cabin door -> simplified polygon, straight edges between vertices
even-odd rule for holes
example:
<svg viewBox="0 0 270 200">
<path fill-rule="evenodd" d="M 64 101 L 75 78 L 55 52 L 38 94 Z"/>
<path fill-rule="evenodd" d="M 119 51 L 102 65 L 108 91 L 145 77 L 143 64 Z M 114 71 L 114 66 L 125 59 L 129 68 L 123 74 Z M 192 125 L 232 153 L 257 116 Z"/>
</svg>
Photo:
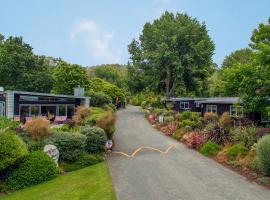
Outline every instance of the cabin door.
<svg viewBox="0 0 270 200">
<path fill-rule="evenodd" d="M 0 116 L 4 116 L 5 112 L 4 113 L 5 109 L 5 102 L 0 101 Z"/>
</svg>

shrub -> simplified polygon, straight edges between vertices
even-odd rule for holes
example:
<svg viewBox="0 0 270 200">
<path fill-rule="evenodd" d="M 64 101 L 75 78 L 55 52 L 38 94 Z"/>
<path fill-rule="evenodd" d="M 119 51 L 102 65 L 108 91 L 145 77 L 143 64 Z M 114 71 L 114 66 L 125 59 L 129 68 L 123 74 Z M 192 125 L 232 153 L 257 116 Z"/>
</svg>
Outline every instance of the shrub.
<svg viewBox="0 0 270 200">
<path fill-rule="evenodd" d="M 181 129 L 177 129 L 172 135 L 173 138 L 178 140 L 182 140 L 181 139 L 185 133 L 185 131 L 182 127 Z"/>
<path fill-rule="evenodd" d="M 174 121 L 174 117 L 172 116 L 165 116 L 164 119 L 165 124 L 166 123 L 173 122 Z"/>
<path fill-rule="evenodd" d="M 76 122 L 72 119 L 68 119 L 66 120 L 65 120 L 63 124 L 68 126 L 70 128 L 74 128 L 76 126 Z"/>
<path fill-rule="evenodd" d="M 95 125 L 97 120 L 102 114 L 106 112 L 104 109 L 95 107 L 91 107 L 91 114 L 84 120 L 84 124 L 87 125 L 93 126 Z"/>
<path fill-rule="evenodd" d="M 75 114 L 72 118 L 76 123 L 77 124 L 81 125 L 83 123 L 84 119 L 86 119 L 90 114 L 90 108 L 85 106 L 79 106 L 76 108 L 76 112 Z"/>
<path fill-rule="evenodd" d="M 218 121 L 218 115 L 215 113 L 210 112 L 206 112 L 204 115 L 203 119 L 205 123 L 217 123 Z"/>
<path fill-rule="evenodd" d="M 265 135 L 266 135 L 270 134 L 270 128 L 259 128 L 256 130 L 256 134 L 257 138 L 260 138 L 264 136 Z"/>
<path fill-rule="evenodd" d="M 13 131 L 6 131 L 4 132 L 0 132 L 0 171 L 1 171 L 14 164 L 23 158 L 28 153 L 26 144 L 22 141 L 22 139 L 17 136 Z"/>
<path fill-rule="evenodd" d="M 228 112 L 224 112 L 221 117 L 220 116 L 219 122 L 222 128 L 223 127 L 225 129 L 229 130 L 231 127 L 231 118 L 229 113 Z"/>
<path fill-rule="evenodd" d="M 24 132 L 19 135 L 23 140 L 27 146 L 28 151 L 32 152 L 31 151 L 43 150 L 45 143 L 44 145 L 44 140 L 35 140 L 30 137 L 27 133 Z"/>
<path fill-rule="evenodd" d="M 236 144 L 234 145 L 227 149 L 229 150 L 227 152 L 226 155 L 229 159 L 235 159 L 239 156 L 241 155 L 245 155 L 248 151 L 248 149 L 244 146 L 241 144 Z"/>
<path fill-rule="evenodd" d="M 102 155 L 103 154 L 90 154 L 84 153 L 77 159 L 74 162 L 70 163 L 65 163 L 64 166 L 64 171 L 69 172 L 84 168 L 88 166 L 96 164 L 103 161 L 104 159 Z"/>
<path fill-rule="evenodd" d="M 147 103 L 148 105 L 147 101 L 142 101 L 141 105 L 142 109 L 146 109 L 147 107 Z"/>
<path fill-rule="evenodd" d="M 107 95 L 102 92 L 94 92 L 89 95 L 91 98 L 91 106 L 98 107 L 102 107 L 112 102 L 112 101 L 111 97 Z"/>
<path fill-rule="evenodd" d="M 210 140 L 218 144 L 224 144 L 230 142 L 231 140 L 229 133 L 227 130 L 217 125 L 212 129 L 209 129 L 207 132 L 207 140 Z"/>
<path fill-rule="evenodd" d="M 189 148 L 198 149 L 201 147 L 204 142 L 204 135 L 202 133 L 198 132 L 193 132 L 189 134 L 186 140 L 186 143 Z"/>
<path fill-rule="evenodd" d="M 24 128 L 29 135 L 34 139 L 40 139 L 48 135 L 49 135 L 49 127 L 50 123 L 49 120 L 46 119 L 42 117 L 39 117 L 35 118 L 31 121 L 27 122 L 24 126 Z"/>
<path fill-rule="evenodd" d="M 269 176 L 270 174 L 270 135 L 267 135 L 263 137 L 258 141 L 257 152 L 257 154 L 259 163 L 259 167 L 261 171 L 265 174 Z"/>
<path fill-rule="evenodd" d="M 106 134 L 103 129 L 102 129 L 98 127 L 94 127 L 86 126 L 81 128 L 81 133 L 87 137 L 86 141 L 86 145 L 85 147 L 86 151 L 90 153 L 101 152 L 105 150 L 105 144 L 107 139 Z"/>
<path fill-rule="evenodd" d="M 0 131 L 2 130 L 11 129 L 9 130 L 14 130 L 18 127 L 19 123 L 20 122 L 16 122 L 12 120 L 2 116 L 0 116 Z"/>
<path fill-rule="evenodd" d="M 51 144 L 55 145 L 58 149 L 60 154 L 60 160 L 69 161 L 73 161 L 83 153 L 85 148 L 86 136 L 78 133 L 60 132 L 52 134 L 49 138 L 48 137 L 45 141 L 45 144 Z"/>
<path fill-rule="evenodd" d="M 8 190 L 15 190 L 19 189 L 24 188 L 31 185 L 35 185 L 42 182 L 52 179 L 57 176 L 58 172 L 58 170 L 55 163 L 48 155 L 41 151 L 37 151 L 35 152 L 31 152 L 11 173 L 8 177 L 6 181 L 6 186 Z"/>
<path fill-rule="evenodd" d="M 106 112 L 100 116 L 97 120 L 96 122 L 96 126 L 97 126 L 103 129 L 106 133 L 108 138 L 111 139 L 112 139 L 113 133 L 115 133 L 111 131 L 114 131 L 113 127 L 115 126 L 116 120 L 116 115 L 114 113 L 110 112 Z"/>
<path fill-rule="evenodd" d="M 221 146 L 216 143 L 212 142 L 213 141 L 209 141 L 203 145 L 200 150 L 200 154 L 201 153 L 206 156 L 211 156 L 215 155 L 221 150 Z"/>
<path fill-rule="evenodd" d="M 232 129 L 231 132 L 232 137 L 235 142 L 240 143 L 247 147 L 248 148 L 250 148 L 253 144 L 257 142 L 256 132 L 256 128 L 255 126 L 251 126 L 249 127 L 243 127 Z"/>
<path fill-rule="evenodd" d="M 188 111 L 184 111 L 180 116 L 180 126 L 183 127 L 189 126 L 193 128 L 192 129 L 201 127 L 201 117 L 200 119 L 199 113 L 195 112 Z"/>
<path fill-rule="evenodd" d="M 117 110 L 115 105 L 111 103 L 108 104 L 104 106 L 103 107 L 103 108 L 105 111 L 116 112 Z"/>
</svg>

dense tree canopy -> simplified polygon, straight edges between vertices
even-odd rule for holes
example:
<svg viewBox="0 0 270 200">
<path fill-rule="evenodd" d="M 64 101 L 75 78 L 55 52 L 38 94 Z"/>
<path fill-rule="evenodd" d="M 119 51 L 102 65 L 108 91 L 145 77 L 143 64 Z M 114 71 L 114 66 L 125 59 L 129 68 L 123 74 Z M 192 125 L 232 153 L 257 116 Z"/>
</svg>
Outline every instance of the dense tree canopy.
<svg viewBox="0 0 270 200">
<path fill-rule="evenodd" d="M 91 89 L 87 92 L 91 95 L 93 92 L 98 93 L 96 92 L 101 92 L 109 96 L 110 96 L 111 99 L 113 103 L 114 103 L 118 101 L 125 101 L 125 92 L 121 89 L 115 85 L 104 80 L 99 78 L 93 78 L 90 80 L 90 84 L 89 87 Z"/>
<path fill-rule="evenodd" d="M 87 90 L 88 90 L 89 86 L 89 81 L 86 69 L 78 65 L 73 64 L 73 65 L 65 63 L 66 62 L 61 62 L 60 65 L 55 68 L 53 73 L 54 79 L 53 93 L 62 94 L 72 95 L 74 90 L 73 89 L 78 86 L 83 87 Z"/>
<path fill-rule="evenodd" d="M 126 88 L 126 80 L 127 70 L 125 66 L 116 64 L 108 64 L 104 65 L 95 66 L 88 68 L 89 77 L 91 78 L 95 77 L 103 79 L 111 83 L 112 83 L 121 88 Z"/>
<path fill-rule="evenodd" d="M 146 23 L 144 26 L 142 35 L 140 35 L 139 41 L 133 40 L 129 46 L 129 51 L 131 55 L 131 61 L 129 69 L 137 72 L 133 75 L 139 75 L 139 78 L 145 79 L 138 84 L 143 84 L 146 80 L 148 87 L 157 92 L 165 94 L 168 97 L 172 95 L 184 95 L 188 93 L 193 93 L 200 95 L 202 82 L 213 72 L 212 61 L 212 57 L 214 49 L 214 45 L 208 34 L 205 24 L 201 24 L 194 18 L 192 18 L 185 14 L 178 13 L 175 15 L 166 11 L 160 19 L 154 20 L 154 23 Z M 141 76 L 140 72 L 143 72 L 143 77 Z"/>
<path fill-rule="evenodd" d="M 52 66 L 50 66 L 50 63 L 46 62 L 46 57 L 42 56 L 37 56 L 33 54 L 31 46 L 23 41 L 22 37 L 10 37 L 6 39 L 0 33 L 0 73 L 1 77 L 0 82 L 0 86 L 2 86 L 6 89 L 13 90 L 32 91 L 41 92 L 48 92 L 52 89 L 53 83 L 52 72 Z"/>
</svg>

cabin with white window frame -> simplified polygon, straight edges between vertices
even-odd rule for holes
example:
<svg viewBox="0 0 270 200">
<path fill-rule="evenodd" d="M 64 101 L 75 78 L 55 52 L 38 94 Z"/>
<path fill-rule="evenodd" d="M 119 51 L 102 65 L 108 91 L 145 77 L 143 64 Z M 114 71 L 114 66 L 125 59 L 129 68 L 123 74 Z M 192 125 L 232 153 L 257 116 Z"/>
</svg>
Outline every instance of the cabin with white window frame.
<svg viewBox="0 0 270 200">
<path fill-rule="evenodd" d="M 26 118 L 32 118 L 38 116 L 48 116 L 49 114 L 56 117 L 61 117 L 66 119 L 70 118 L 74 115 L 76 106 L 90 106 L 90 97 L 84 97 L 84 88 L 74 88 L 74 95 L 64 95 L 45 93 L 30 92 L 20 91 L 13 91 L 9 90 L 5 91 L 4 90 L 0 91 L 0 116 L 4 116 L 8 118 L 14 119 L 17 121 L 22 121 L 24 122 Z"/>
</svg>

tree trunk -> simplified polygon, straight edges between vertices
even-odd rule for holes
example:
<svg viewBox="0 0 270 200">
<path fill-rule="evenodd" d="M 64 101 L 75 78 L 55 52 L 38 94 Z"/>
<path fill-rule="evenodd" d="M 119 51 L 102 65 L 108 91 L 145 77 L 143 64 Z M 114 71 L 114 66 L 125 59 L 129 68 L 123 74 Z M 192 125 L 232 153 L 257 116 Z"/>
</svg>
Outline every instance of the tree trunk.
<svg viewBox="0 0 270 200">
<path fill-rule="evenodd" d="M 166 66 L 166 78 L 165 82 L 166 92 L 166 98 L 169 99 L 170 97 L 170 90 L 171 76 L 171 71 L 169 66 Z"/>
</svg>

